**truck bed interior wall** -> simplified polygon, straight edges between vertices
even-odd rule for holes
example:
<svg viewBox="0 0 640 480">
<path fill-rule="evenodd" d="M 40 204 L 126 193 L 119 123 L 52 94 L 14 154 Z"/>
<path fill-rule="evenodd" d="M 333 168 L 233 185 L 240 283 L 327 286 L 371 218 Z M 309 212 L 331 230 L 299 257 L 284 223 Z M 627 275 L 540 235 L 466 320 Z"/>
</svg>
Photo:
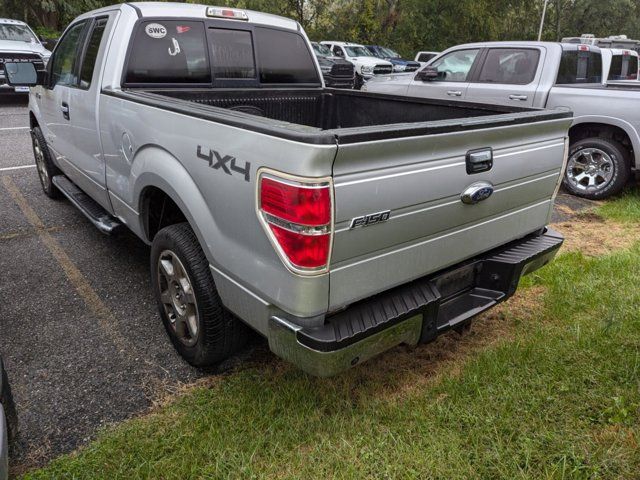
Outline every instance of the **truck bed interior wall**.
<svg viewBox="0 0 640 480">
<path fill-rule="evenodd" d="M 265 117 L 275 120 L 318 128 L 323 130 L 339 128 L 362 127 L 385 124 L 424 122 L 483 116 L 504 113 L 499 107 L 493 108 L 472 107 L 467 105 L 457 105 L 453 102 L 429 101 L 404 97 L 381 98 L 377 96 L 351 92 L 312 90 L 215 90 L 193 90 L 148 90 L 153 93 L 200 104 L 228 109 Z"/>
</svg>

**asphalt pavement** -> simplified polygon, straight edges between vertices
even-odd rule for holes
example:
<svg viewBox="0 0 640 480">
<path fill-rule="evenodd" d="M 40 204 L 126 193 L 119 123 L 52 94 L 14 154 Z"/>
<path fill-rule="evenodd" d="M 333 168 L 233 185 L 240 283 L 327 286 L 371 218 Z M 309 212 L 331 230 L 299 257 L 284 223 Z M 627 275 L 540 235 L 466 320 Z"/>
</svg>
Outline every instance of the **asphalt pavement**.
<svg viewBox="0 0 640 480">
<path fill-rule="evenodd" d="M 25 467 L 40 465 L 60 454 L 72 451 L 92 438 L 101 427 L 127 419 L 147 410 L 155 401 L 183 384 L 225 369 L 205 372 L 190 367 L 175 352 L 164 331 L 154 303 L 149 281 L 149 248 L 129 232 L 110 237 L 100 233 L 66 200 L 52 201 L 42 193 L 34 165 L 28 129 L 28 113 L 25 97 L 0 97 L 0 347 L 15 395 L 19 418 L 20 442 L 13 462 Z M 571 210 L 589 206 L 562 195 L 560 201 L 572 201 Z M 249 349 L 229 364 L 234 365 L 251 353 Z"/>
<path fill-rule="evenodd" d="M 14 462 L 28 466 L 39 465 L 60 454 L 71 451 L 92 438 L 102 426 L 118 422 L 145 411 L 159 398 L 181 385 L 206 374 L 189 366 L 176 354 L 165 333 L 156 309 L 149 282 L 149 247 L 128 232 L 112 238 L 101 234 L 66 200 L 52 201 L 42 193 L 33 161 L 28 128 L 28 113 L 24 98 L 0 98 L 0 350 L 8 372 L 18 409 L 20 440 Z"/>
</svg>

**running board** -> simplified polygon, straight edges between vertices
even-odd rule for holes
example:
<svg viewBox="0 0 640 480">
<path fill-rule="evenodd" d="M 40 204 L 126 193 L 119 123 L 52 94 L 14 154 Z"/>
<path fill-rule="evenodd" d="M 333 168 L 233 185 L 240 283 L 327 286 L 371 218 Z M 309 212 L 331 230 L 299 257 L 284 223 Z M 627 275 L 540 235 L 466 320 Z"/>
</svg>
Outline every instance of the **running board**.
<svg viewBox="0 0 640 480">
<path fill-rule="evenodd" d="M 57 175 L 52 177 L 52 182 L 74 206 L 80 210 L 94 225 L 99 230 L 103 233 L 109 235 L 122 225 L 118 220 L 113 217 L 102 207 L 73 183 L 65 175 Z"/>
</svg>

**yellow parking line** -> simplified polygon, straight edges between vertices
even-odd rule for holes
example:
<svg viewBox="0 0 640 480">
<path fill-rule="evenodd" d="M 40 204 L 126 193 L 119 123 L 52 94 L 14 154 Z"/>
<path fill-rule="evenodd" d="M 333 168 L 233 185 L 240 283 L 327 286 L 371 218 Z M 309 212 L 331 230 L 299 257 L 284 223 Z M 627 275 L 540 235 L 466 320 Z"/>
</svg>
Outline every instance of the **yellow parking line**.
<svg viewBox="0 0 640 480">
<path fill-rule="evenodd" d="M 117 321 L 109 309 L 102 301 L 85 277 L 75 265 L 58 242 L 50 233 L 36 213 L 28 203 L 11 177 L 3 176 L 2 181 L 13 200 L 18 206 L 28 221 L 34 228 L 39 238 L 56 260 L 73 286 L 89 308 L 98 319 L 100 325 L 119 351 L 128 355 L 132 355 L 132 345 L 116 330 Z"/>
</svg>

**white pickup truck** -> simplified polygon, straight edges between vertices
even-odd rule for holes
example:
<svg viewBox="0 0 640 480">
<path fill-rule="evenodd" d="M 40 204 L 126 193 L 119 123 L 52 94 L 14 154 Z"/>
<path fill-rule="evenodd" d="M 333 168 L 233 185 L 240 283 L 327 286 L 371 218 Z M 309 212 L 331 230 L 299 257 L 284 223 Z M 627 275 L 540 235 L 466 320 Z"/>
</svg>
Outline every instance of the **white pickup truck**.
<svg viewBox="0 0 640 480">
<path fill-rule="evenodd" d="M 621 191 L 634 171 L 640 167 L 640 109 L 640 82 L 604 83 L 602 52 L 597 46 L 540 42 L 490 42 L 461 45 L 448 49 L 417 73 L 377 77 L 363 86 L 364 91 L 426 98 L 475 101 L 498 104 L 538 107 L 554 109 L 564 107 L 574 112 L 574 120 L 569 133 L 571 144 L 564 185 L 573 194 L 592 199 L 602 199 Z"/>
</svg>

